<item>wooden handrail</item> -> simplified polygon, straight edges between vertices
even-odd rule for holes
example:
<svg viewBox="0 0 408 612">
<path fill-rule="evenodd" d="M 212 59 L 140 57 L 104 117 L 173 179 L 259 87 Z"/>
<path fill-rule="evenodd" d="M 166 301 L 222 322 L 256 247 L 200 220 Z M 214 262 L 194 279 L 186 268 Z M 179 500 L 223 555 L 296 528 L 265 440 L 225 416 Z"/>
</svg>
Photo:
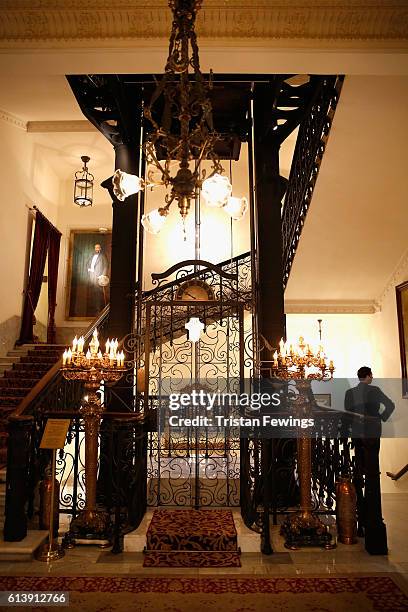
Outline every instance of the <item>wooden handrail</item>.
<svg viewBox="0 0 408 612">
<path fill-rule="evenodd" d="M 400 479 L 404 474 L 408 472 L 408 465 L 407 463 L 401 470 L 395 474 L 390 472 L 386 472 L 387 476 L 391 478 L 392 480 L 396 481 Z"/>
<path fill-rule="evenodd" d="M 45 374 L 22 400 L 16 409 L 10 416 L 16 417 L 23 415 L 25 411 L 28 407 L 59 372 L 62 366 L 62 356 Z M 98 316 L 88 327 L 84 335 L 85 339 L 88 339 L 91 335 L 96 327 L 105 319 L 109 312 L 109 305 L 108 303 Z"/>
</svg>

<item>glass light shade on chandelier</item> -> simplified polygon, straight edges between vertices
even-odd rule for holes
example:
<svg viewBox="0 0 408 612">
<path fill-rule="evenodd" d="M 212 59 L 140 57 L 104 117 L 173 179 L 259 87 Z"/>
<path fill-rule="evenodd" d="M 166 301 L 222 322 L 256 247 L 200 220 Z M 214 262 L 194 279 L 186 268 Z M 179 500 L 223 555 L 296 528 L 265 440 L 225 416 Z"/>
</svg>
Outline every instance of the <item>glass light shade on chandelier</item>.
<svg viewBox="0 0 408 612">
<path fill-rule="evenodd" d="M 227 201 L 225 205 L 223 206 L 223 210 L 228 214 L 229 214 L 231 218 L 238 221 L 242 219 L 246 213 L 248 208 L 248 202 L 247 198 L 243 197 L 239 198 L 239 197 L 230 196 Z"/>
<path fill-rule="evenodd" d="M 155 209 L 148 213 L 149 214 L 144 214 L 141 219 L 141 223 L 144 229 L 148 232 L 152 234 L 158 234 L 162 228 L 165 222 L 167 214 L 167 209 Z"/>
<path fill-rule="evenodd" d="M 216 173 L 203 181 L 202 186 L 202 194 L 206 202 L 209 207 L 221 207 L 225 205 L 232 192 L 232 187 L 228 177 Z"/>
<path fill-rule="evenodd" d="M 128 197 L 137 193 L 144 188 L 144 180 L 135 175 L 124 172 L 119 169 L 115 171 L 115 172 L 112 178 L 113 188 L 113 192 L 115 196 L 118 200 L 123 201 Z"/>
</svg>

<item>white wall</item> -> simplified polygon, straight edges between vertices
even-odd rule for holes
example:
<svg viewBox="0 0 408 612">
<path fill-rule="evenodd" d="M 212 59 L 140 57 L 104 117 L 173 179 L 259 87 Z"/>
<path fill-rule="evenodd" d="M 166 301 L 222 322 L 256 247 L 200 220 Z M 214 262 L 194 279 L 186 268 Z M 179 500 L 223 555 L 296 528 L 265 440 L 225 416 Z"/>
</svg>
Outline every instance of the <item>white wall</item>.
<svg viewBox="0 0 408 612">
<path fill-rule="evenodd" d="M 381 310 L 374 315 L 379 360 L 378 369 L 381 376 L 389 378 L 397 378 L 401 377 L 398 328 L 395 287 L 408 279 L 408 259 L 406 253 L 384 292 L 381 298 Z M 408 463 L 408 438 L 383 439 L 381 445 L 381 466 L 383 475 L 387 470 L 393 473 L 397 472 Z M 405 476 L 395 482 L 387 477 L 383 478 L 383 492 L 408 492 L 408 478 Z M 401 399 L 402 410 L 408 410 L 408 399 Z"/>
<path fill-rule="evenodd" d="M 297 341 L 300 336 L 304 336 L 305 341 L 314 344 L 319 343 L 318 324 L 317 319 L 322 319 L 322 341 L 329 359 L 333 359 L 336 368 L 335 376 L 339 378 L 344 377 L 355 378 L 358 368 L 363 365 L 369 365 L 375 372 L 378 359 L 376 353 L 376 339 L 374 315 L 368 314 L 288 314 L 287 319 L 287 333 L 288 339 Z"/>
<path fill-rule="evenodd" d="M 0 120 L 0 138 L 2 144 L 0 154 L 0 179 L 1 191 L 0 226 L 0 354 L 4 355 L 13 345 L 19 334 L 19 319 L 21 315 L 24 285 L 26 272 L 27 252 L 31 237 L 31 220 L 28 206 L 36 205 L 51 222 L 56 222 L 59 193 L 59 180 L 53 171 L 45 162 L 33 139 L 23 130 Z"/>
</svg>

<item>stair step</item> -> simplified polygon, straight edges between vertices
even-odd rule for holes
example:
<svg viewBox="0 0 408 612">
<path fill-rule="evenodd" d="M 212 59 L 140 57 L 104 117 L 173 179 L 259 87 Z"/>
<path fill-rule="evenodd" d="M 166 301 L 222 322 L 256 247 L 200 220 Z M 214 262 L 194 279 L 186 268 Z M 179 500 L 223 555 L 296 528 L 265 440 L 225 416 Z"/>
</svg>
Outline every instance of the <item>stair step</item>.
<svg viewBox="0 0 408 612">
<path fill-rule="evenodd" d="M 30 389 L 15 387 L 3 387 L 1 388 L 0 389 L 0 398 L 7 397 L 20 397 L 20 398 L 24 397 L 28 394 L 29 390 Z"/>
<path fill-rule="evenodd" d="M 23 356 L 27 354 L 27 349 L 23 348 L 16 348 L 7 352 L 7 356 L 12 357 L 19 357 Z"/>
<path fill-rule="evenodd" d="M 26 537 L 21 542 L 5 542 L 0 539 L 0 561 L 6 561 L 10 562 L 17 561 L 28 561 L 32 560 L 34 553 L 37 549 L 48 537 L 48 531 L 40 530 L 29 530 Z"/>
<path fill-rule="evenodd" d="M 30 349 L 62 349 L 62 352 L 66 347 L 66 345 L 62 344 L 50 344 L 43 343 L 39 344 L 25 344 L 21 346 L 29 350 Z"/>
<path fill-rule="evenodd" d="M 4 376 L 8 378 L 14 378 L 16 379 L 21 378 L 25 379 L 29 378 L 36 379 L 36 383 L 44 375 L 44 371 L 27 370 L 21 369 L 10 369 L 5 371 Z"/>
<path fill-rule="evenodd" d="M 50 358 L 54 359 L 59 357 L 62 353 L 61 349 L 53 350 L 45 349 L 47 350 L 32 350 L 28 351 L 28 354 L 24 356 L 26 357 L 39 359 L 37 358 Z"/>
<path fill-rule="evenodd" d="M 22 397 L 4 396 L 0 396 L 0 410 L 3 410 L 10 407 L 15 407 L 19 405 L 22 400 Z"/>
<path fill-rule="evenodd" d="M 15 360 L 8 357 L 0 357 L 0 366 L 12 366 L 15 361 L 19 361 L 19 359 Z"/>
<path fill-rule="evenodd" d="M 9 388 L 13 388 L 17 387 L 20 388 L 24 388 L 28 391 L 38 382 L 38 378 L 22 378 L 18 377 L 18 378 L 5 377 L 0 379 L 0 389 Z"/>
<path fill-rule="evenodd" d="M 23 362 L 25 363 L 21 363 L 13 364 L 13 371 L 20 371 L 45 372 L 49 370 L 52 366 L 52 364 L 45 363 L 29 363 Z"/>
<path fill-rule="evenodd" d="M 54 364 L 56 360 L 54 356 L 44 356 L 38 355 L 40 356 L 28 356 L 22 357 L 19 361 L 19 363 L 24 364 L 48 364 L 52 365 Z"/>
</svg>

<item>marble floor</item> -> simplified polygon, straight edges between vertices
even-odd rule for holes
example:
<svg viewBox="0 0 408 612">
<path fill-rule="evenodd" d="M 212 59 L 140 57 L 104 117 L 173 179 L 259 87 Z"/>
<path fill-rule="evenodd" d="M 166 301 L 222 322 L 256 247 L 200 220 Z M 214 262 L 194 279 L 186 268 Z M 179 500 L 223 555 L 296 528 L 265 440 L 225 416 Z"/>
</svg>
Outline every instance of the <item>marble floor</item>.
<svg viewBox="0 0 408 612">
<path fill-rule="evenodd" d="M 268 557 L 259 553 L 259 536 L 244 525 L 238 509 L 232 509 L 242 552 L 241 560 L 242 568 L 205 568 L 201 569 L 167 568 L 142 568 L 143 556 L 142 550 L 145 543 L 145 535 L 152 513 L 150 508 L 138 529 L 126 537 L 124 553 L 116 555 L 92 545 L 78 546 L 71 550 L 67 550 L 64 558 L 49 564 L 36 561 L 24 562 L 0 562 L 0 575 L 120 575 L 137 575 L 182 574 L 192 576 L 211 574 L 222 574 L 307 575 L 322 575 L 356 573 L 370 574 L 374 573 L 395 572 L 403 575 L 408 583 L 408 531 L 407 516 L 408 493 L 384 494 L 383 499 L 383 512 L 388 532 L 389 556 L 370 556 L 365 550 L 361 540 L 357 544 L 349 546 L 338 543 L 337 548 L 329 551 L 312 548 L 289 552 L 285 549 L 277 527 L 272 527 L 272 541 L 274 553 Z"/>
</svg>

